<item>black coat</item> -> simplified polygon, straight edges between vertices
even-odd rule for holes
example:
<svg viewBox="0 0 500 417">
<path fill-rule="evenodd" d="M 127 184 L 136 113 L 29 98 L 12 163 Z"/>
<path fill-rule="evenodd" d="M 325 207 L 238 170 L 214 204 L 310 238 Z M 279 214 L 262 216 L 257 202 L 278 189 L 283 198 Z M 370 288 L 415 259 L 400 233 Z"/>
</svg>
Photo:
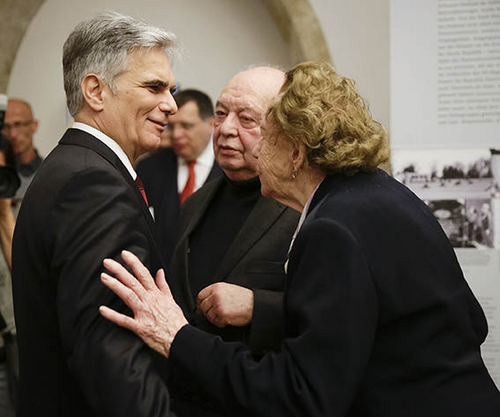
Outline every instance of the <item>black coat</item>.
<svg viewBox="0 0 500 417">
<path fill-rule="evenodd" d="M 259 357 L 268 351 L 279 350 L 283 336 L 283 293 L 285 284 L 284 263 L 292 236 L 298 223 L 299 213 L 273 200 L 260 196 L 241 229 L 235 237 L 229 249 L 218 266 L 213 277 L 208 276 L 206 285 L 215 282 L 226 282 L 252 289 L 254 293 L 254 310 L 251 324 L 243 327 L 229 326 L 219 328 L 212 324 L 201 314 L 196 313 L 196 294 L 191 294 L 188 261 L 191 234 L 196 232 L 226 179 L 220 177 L 202 187 L 184 203 L 181 218 L 180 237 L 174 253 L 168 275 L 168 282 L 175 298 L 190 323 L 200 329 L 219 336 L 224 340 L 242 342 L 249 346 L 253 355 Z M 173 407 L 179 415 L 200 416 L 218 416 L 221 412 L 204 395 L 203 389 L 185 379 L 183 373 L 175 373 L 172 383 Z M 217 236 L 202 236 L 207 240 L 217 244 Z"/>
<path fill-rule="evenodd" d="M 160 376 L 163 372 L 153 362 L 157 359 L 138 337 L 101 317 L 97 308 L 103 304 L 122 311 L 127 310 L 120 300 L 100 282 L 103 258 L 109 257 L 118 260 L 122 249 L 132 250 L 153 272 L 163 266 L 153 235 L 153 221 L 138 189 L 122 162 L 106 145 L 87 133 L 76 129 L 69 129 L 54 150 L 44 161 L 26 194 L 18 218 L 13 245 L 13 285 L 20 358 L 20 403 L 18 417 L 91 416 L 167 416 L 170 405 L 168 390 Z"/>
<path fill-rule="evenodd" d="M 465 281 L 453 249 L 438 223 L 425 204 L 401 184 L 381 171 L 345 177 L 327 177 L 317 190 L 307 217 L 295 241 L 289 258 L 287 287 L 284 298 L 285 320 L 285 337 L 280 354 L 267 355 L 257 364 L 242 344 L 228 344 L 191 326 L 184 326 L 175 338 L 170 351 L 170 360 L 176 370 L 199 385 L 225 410 L 237 416 L 364 417 L 443 417 L 498 417 L 500 413 L 500 395 L 485 367 L 480 355 L 480 346 L 487 334 L 487 324 L 482 309 Z"/>
<path fill-rule="evenodd" d="M 160 247 L 166 264 L 169 264 L 177 240 L 181 209 L 180 204 L 178 185 L 177 162 L 177 156 L 171 147 L 166 149 L 161 149 L 138 163 L 137 168 L 137 172 L 144 185 L 148 200 L 149 205 L 153 208 L 155 219 L 157 238 Z M 221 175 L 222 171 L 215 160 L 214 164 L 206 181 L 207 182 Z"/>
<path fill-rule="evenodd" d="M 187 264 L 190 241 L 190 235 L 194 233 L 225 180 L 221 177 L 204 186 L 187 200 L 183 207 L 179 238 L 169 270 L 169 284 L 177 302 L 190 322 L 204 330 L 219 335 L 226 341 L 242 341 L 248 345 L 257 357 L 269 350 L 279 350 L 283 334 L 282 305 L 285 282 L 284 263 L 292 236 L 296 228 L 300 214 L 293 210 L 271 199 L 260 197 L 232 243 L 230 248 L 217 268 L 214 277 L 207 277 L 207 286 L 212 282 L 225 282 L 252 289 L 254 293 L 254 311 L 251 325 L 242 327 L 227 326 L 221 329 L 213 325 L 202 315 L 196 313 L 196 294 L 191 294 Z M 204 239 L 211 240 L 216 244 L 218 236 L 205 236 Z"/>
</svg>

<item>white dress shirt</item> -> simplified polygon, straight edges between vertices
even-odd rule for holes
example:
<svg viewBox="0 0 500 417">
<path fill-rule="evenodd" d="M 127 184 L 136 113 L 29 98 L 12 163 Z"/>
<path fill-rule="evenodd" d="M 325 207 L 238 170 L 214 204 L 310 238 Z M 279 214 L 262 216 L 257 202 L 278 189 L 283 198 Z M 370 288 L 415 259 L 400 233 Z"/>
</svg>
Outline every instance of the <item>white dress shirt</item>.
<svg viewBox="0 0 500 417">
<path fill-rule="evenodd" d="M 79 122 L 74 122 L 71 127 L 77 129 L 84 131 L 90 134 L 102 142 L 112 150 L 126 167 L 132 178 L 135 181 L 137 174 L 132 165 L 126 154 L 123 150 L 118 143 L 102 132 L 89 125 Z"/>
<path fill-rule="evenodd" d="M 195 186 L 194 191 L 198 190 L 205 182 L 209 175 L 214 162 L 214 157 L 212 139 L 210 139 L 209 143 L 197 159 L 194 167 L 195 175 Z M 188 169 L 188 165 L 186 161 L 179 157 L 177 159 L 178 168 L 177 172 L 178 186 L 179 194 L 184 188 L 187 181 L 189 172 Z"/>
</svg>

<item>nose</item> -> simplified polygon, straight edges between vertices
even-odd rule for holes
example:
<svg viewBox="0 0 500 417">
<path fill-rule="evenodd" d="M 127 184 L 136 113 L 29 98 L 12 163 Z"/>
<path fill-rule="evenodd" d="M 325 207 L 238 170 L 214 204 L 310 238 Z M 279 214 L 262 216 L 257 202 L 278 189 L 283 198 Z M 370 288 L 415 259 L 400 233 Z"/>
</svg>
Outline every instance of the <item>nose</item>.
<svg viewBox="0 0 500 417">
<path fill-rule="evenodd" d="M 168 115 L 171 115 L 176 113 L 178 109 L 175 100 L 170 91 L 167 91 L 162 99 L 159 104 L 159 108 L 160 110 Z"/>
<path fill-rule="evenodd" d="M 234 113 L 229 113 L 225 118 L 219 126 L 220 132 L 220 133 L 225 136 L 237 136 L 238 134 L 238 126 L 237 115 L 233 114 Z"/>
</svg>

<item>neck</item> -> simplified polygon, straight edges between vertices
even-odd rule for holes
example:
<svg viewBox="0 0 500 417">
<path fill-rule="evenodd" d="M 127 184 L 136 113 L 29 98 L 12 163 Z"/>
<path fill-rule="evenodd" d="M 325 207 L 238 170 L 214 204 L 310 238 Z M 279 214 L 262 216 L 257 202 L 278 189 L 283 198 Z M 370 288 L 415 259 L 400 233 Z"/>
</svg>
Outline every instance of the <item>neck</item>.
<svg viewBox="0 0 500 417">
<path fill-rule="evenodd" d="M 34 148 L 32 147 L 27 151 L 23 153 L 16 156 L 17 160 L 20 164 L 26 165 L 31 163 L 36 157 L 36 152 Z"/>
<path fill-rule="evenodd" d="M 243 170 L 233 171 L 225 169 L 223 169 L 223 171 L 227 178 L 233 181 L 237 182 L 250 180 L 254 178 L 258 177 L 258 173 L 252 170 Z"/>
<path fill-rule="evenodd" d="M 83 123 L 96 129 L 103 133 L 107 136 L 113 140 L 120 146 L 127 156 L 133 166 L 135 166 L 135 163 L 140 155 L 136 155 L 133 148 L 126 143 L 122 143 L 114 137 L 106 128 L 106 124 L 102 122 L 100 118 L 93 115 L 83 109 L 78 113 L 74 117 L 75 122 Z"/>
<path fill-rule="evenodd" d="M 316 169 L 309 168 L 298 172 L 296 177 L 290 185 L 289 190 L 290 191 L 286 198 L 279 198 L 278 200 L 282 203 L 300 212 L 302 212 L 309 198 L 317 187 L 325 177 L 324 173 Z"/>
</svg>

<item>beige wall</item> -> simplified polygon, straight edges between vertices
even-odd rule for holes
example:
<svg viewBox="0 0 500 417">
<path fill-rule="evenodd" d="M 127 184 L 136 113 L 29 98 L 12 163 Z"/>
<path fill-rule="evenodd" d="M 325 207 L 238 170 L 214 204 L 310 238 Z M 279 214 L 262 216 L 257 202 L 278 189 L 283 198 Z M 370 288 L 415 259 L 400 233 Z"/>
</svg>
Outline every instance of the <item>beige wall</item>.
<svg viewBox="0 0 500 417">
<path fill-rule="evenodd" d="M 152 24 L 162 26 L 174 32 L 181 39 L 184 50 L 184 59 L 173 66 L 176 77 L 182 88 L 193 87 L 207 91 L 215 100 L 221 89 L 231 76 L 251 64 L 267 63 L 290 66 L 289 52 L 278 29 L 260 1 L 206 0 L 161 1 L 157 0 L 127 1 L 119 0 L 88 0 L 84 2 L 61 0 L 46 0 L 33 19 L 24 37 L 15 60 L 8 85 L 7 94 L 24 98 L 32 103 L 36 116 L 40 121 L 40 127 L 35 139 L 42 154 L 46 155 L 56 144 L 68 123 L 62 80 L 61 51 L 64 40 L 77 22 L 105 9 L 111 9 L 140 18 Z"/>
<path fill-rule="evenodd" d="M 267 63 L 289 66 L 301 59 L 328 58 L 329 54 L 340 74 L 356 79 L 359 88 L 369 103 L 374 117 L 388 127 L 389 119 L 389 0 L 169 0 L 88 0 L 84 3 L 73 0 L 16 0 L 16 5 L 31 6 L 34 16 L 19 47 L 7 85 L 7 93 L 11 96 L 19 96 L 32 102 L 35 112 L 41 123 L 35 142 L 45 156 L 54 146 L 67 125 L 67 116 L 62 85 L 61 58 L 62 43 L 76 22 L 105 9 L 113 9 L 170 29 L 178 35 L 185 47 L 185 59 L 173 68 L 181 86 L 204 89 L 215 99 L 225 82 L 235 73 L 250 64 Z M 7 29 L 0 27 L 0 35 Z M 22 7 L 13 12 L 22 13 Z M 4 2 L 0 8 L 6 9 Z"/>
<path fill-rule="evenodd" d="M 318 18 L 329 47 L 330 54 L 337 70 L 342 75 L 354 79 L 360 91 L 369 104 L 374 118 L 383 124 L 389 130 L 389 95 L 390 81 L 389 77 L 390 17 L 390 0 L 309 0 Z"/>
</svg>

